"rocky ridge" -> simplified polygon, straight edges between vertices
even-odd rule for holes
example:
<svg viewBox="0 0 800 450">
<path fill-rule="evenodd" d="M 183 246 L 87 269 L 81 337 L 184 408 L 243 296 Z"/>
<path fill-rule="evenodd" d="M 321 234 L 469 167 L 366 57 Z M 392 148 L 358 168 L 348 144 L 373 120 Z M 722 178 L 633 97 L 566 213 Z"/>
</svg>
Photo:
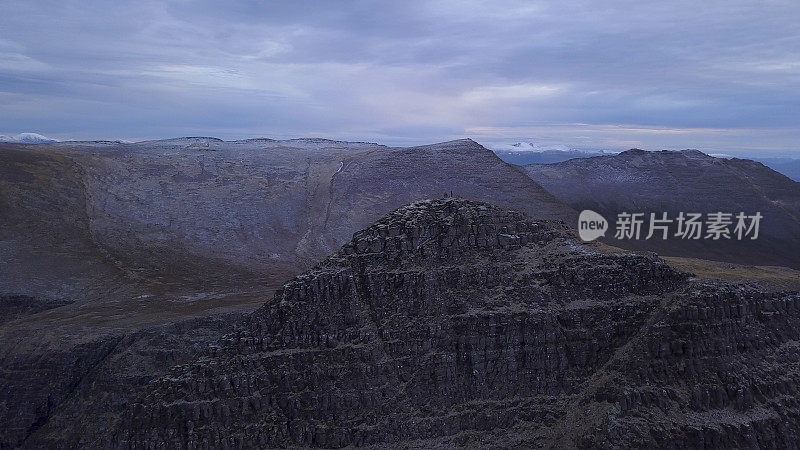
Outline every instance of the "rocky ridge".
<svg viewBox="0 0 800 450">
<path fill-rule="evenodd" d="M 698 283 L 652 255 L 606 252 L 600 246 L 580 244 L 562 224 L 534 220 L 521 213 L 481 203 L 452 199 L 420 202 L 399 209 L 354 236 L 348 244 L 311 271 L 290 281 L 266 304 L 198 359 L 178 366 L 151 386 L 150 393 L 128 410 L 111 438 L 115 448 L 196 448 L 371 445 L 453 447 L 462 445 L 560 447 L 771 447 L 796 442 L 800 428 L 797 401 L 800 359 L 793 350 L 800 337 L 800 298 L 797 293 L 763 291 L 751 285 Z"/>
</svg>

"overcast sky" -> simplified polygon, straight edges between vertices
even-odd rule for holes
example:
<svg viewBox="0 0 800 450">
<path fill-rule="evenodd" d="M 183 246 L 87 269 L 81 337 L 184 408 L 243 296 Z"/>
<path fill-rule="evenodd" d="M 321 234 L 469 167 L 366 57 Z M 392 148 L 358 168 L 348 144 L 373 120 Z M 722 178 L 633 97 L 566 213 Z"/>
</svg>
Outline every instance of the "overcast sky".
<svg viewBox="0 0 800 450">
<path fill-rule="evenodd" d="M 710 151 L 756 150 L 800 154 L 800 3 L 796 1 L 691 1 L 427 2 L 405 1 L 370 2 L 300 1 L 275 2 L 0 0 L 0 135 L 33 132 L 64 139 L 108 138 L 137 139 L 198 135 L 226 138 L 315 136 L 408 145 L 466 137 L 485 143 L 531 140 L 544 145 L 565 145 L 578 148 L 697 148 Z"/>
</svg>

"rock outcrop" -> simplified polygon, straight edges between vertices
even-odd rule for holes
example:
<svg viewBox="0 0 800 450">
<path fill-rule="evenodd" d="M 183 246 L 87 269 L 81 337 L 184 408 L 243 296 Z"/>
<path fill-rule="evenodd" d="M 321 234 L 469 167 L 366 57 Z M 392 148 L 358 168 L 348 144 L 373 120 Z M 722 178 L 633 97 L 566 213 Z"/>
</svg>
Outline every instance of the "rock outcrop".
<svg viewBox="0 0 800 450">
<path fill-rule="evenodd" d="M 179 366 L 150 386 L 149 393 L 129 409 L 110 439 L 117 448 L 217 448 L 368 445 L 453 447 L 461 445 L 559 447 L 788 447 L 800 437 L 799 392 L 800 297 L 795 293 L 768 293 L 750 285 L 698 283 L 652 255 L 610 253 L 599 246 L 582 244 L 560 223 L 532 220 L 524 214 L 481 203 L 450 199 L 419 202 L 397 210 L 361 232 L 313 270 L 290 281 L 274 297 L 199 359 Z"/>
<path fill-rule="evenodd" d="M 99 448 L 108 440 L 109 427 L 117 422 L 133 400 L 145 394 L 150 383 L 168 372 L 174 365 L 188 362 L 201 354 L 222 335 L 233 331 L 234 324 L 241 322 L 246 315 L 239 312 L 195 318 L 186 318 L 164 325 L 145 327 L 138 331 L 99 333 L 86 314 L 82 317 L 84 325 L 76 331 L 79 337 L 60 330 L 54 339 L 25 337 L 25 329 L 4 330 L 0 337 L 0 425 L 0 449 L 15 448 Z M 57 333 L 41 330 L 39 334 L 46 335 Z"/>
</svg>

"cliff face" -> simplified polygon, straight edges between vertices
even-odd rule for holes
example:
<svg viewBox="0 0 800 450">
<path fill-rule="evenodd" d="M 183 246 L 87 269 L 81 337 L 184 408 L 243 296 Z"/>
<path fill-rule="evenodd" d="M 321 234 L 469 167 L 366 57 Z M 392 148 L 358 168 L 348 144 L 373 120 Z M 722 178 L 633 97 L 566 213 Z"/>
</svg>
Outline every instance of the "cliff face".
<svg viewBox="0 0 800 450">
<path fill-rule="evenodd" d="M 290 281 L 267 303 L 205 354 L 152 384 L 147 395 L 129 409 L 110 439 L 117 448 L 200 447 L 340 446 L 373 444 L 397 446 L 512 445 L 563 447 L 666 446 L 725 447 L 792 443 L 800 436 L 797 400 L 800 354 L 794 350 L 800 335 L 800 297 L 795 293 L 768 293 L 746 285 L 698 284 L 654 256 L 606 253 L 598 246 L 580 244 L 561 226 L 490 205 L 459 200 L 438 200 L 416 203 L 393 212 L 353 237 L 340 251 L 309 272 Z"/>
<path fill-rule="evenodd" d="M 106 442 L 110 427 L 117 422 L 133 400 L 143 395 L 151 381 L 166 374 L 172 366 L 190 361 L 244 319 L 244 313 L 236 312 L 175 320 L 167 324 L 143 327 L 139 331 L 93 330 L 91 314 L 81 316 L 83 327 L 54 330 L 37 330 L 35 336 L 22 328 L 2 332 L 0 350 L 0 448 L 99 448 Z"/>
<path fill-rule="evenodd" d="M 750 285 L 700 283 L 654 256 L 609 252 L 601 245 L 580 243 L 563 224 L 533 219 L 522 213 L 479 202 L 451 199 L 418 202 L 398 209 L 353 236 L 345 246 L 311 270 L 285 284 L 272 299 L 244 319 L 240 313 L 200 317 L 167 324 L 120 333 L 111 319 L 85 335 L 89 308 L 74 318 L 74 326 L 48 331 L 50 339 L 25 338 L 25 321 L 15 320 L 6 325 L 2 340 L 16 345 L 0 347 L 2 447 L 218 448 L 369 445 L 413 448 L 481 445 L 487 447 L 791 447 L 800 437 L 800 420 L 797 399 L 800 394 L 800 298 L 797 293 L 768 292 Z M 59 325 L 65 305 L 27 316 Z"/>
</svg>

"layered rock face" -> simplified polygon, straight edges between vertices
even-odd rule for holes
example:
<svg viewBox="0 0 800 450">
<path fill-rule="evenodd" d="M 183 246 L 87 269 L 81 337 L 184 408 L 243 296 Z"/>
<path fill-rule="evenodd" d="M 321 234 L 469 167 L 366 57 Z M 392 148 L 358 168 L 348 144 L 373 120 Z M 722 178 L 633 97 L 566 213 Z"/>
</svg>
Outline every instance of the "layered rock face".
<svg viewBox="0 0 800 450">
<path fill-rule="evenodd" d="M 182 320 L 133 332 L 96 334 L 85 330 L 93 325 L 87 323 L 82 331 L 86 336 L 63 335 L 60 341 L 42 338 L 24 340 L 20 333 L 3 333 L 0 348 L 0 425 L 0 449 L 25 448 L 100 448 L 108 439 L 109 427 L 116 423 L 132 402 L 146 392 L 150 382 L 166 374 L 173 365 L 188 362 L 200 355 L 222 335 L 233 331 L 233 325 L 244 320 L 244 314 L 236 312 Z"/>
<path fill-rule="evenodd" d="M 559 223 L 535 221 L 523 214 L 482 203 L 451 199 L 419 202 L 393 212 L 353 237 L 352 241 L 313 270 L 291 281 L 243 324 L 194 362 L 178 366 L 151 386 L 149 394 L 131 407 L 110 438 L 116 448 L 221 448 L 307 446 L 336 447 L 353 445 L 453 447 L 466 445 L 556 447 L 788 447 L 800 437 L 798 410 L 800 299 L 796 293 L 769 293 L 744 285 L 701 284 L 676 271 L 655 256 L 610 253 L 597 246 L 581 244 Z"/>
<path fill-rule="evenodd" d="M 741 286 L 702 285 L 690 285 L 674 293 L 655 313 L 634 339 L 616 353 L 606 368 L 594 377 L 576 402 L 581 407 L 561 419 L 559 430 L 571 429 L 571 440 L 581 447 L 696 448 L 797 448 L 800 437 L 800 381 L 798 344 L 800 319 L 800 297 L 797 293 L 767 294 Z"/>
</svg>

